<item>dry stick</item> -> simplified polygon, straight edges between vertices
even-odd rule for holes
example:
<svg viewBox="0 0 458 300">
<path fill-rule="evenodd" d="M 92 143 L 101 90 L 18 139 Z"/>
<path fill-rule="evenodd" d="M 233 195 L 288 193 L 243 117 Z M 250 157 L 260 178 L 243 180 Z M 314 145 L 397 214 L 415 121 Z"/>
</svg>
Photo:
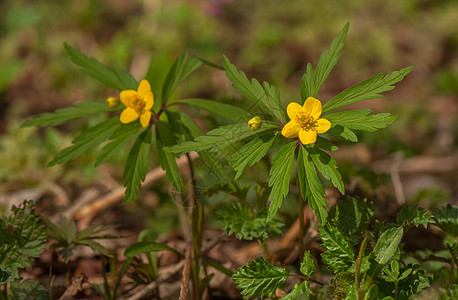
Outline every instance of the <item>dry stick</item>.
<svg viewBox="0 0 458 300">
<path fill-rule="evenodd" d="M 95 215 L 97 212 L 102 211 L 109 207 L 114 205 L 124 198 L 125 187 L 120 187 L 99 198 L 94 200 L 94 202 L 82 208 L 82 209 L 75 213 L 74 218 L 75 220 L 81 219 L 87 216 Z M 145 180 L 142 184 L 142 188 L 150 185 L 165 176 L 166 172 L 159 167 L 157 167 L 151 171 L 146 175 Z M 184 154 L 176 161 L 179 169 L 180 168 L 187 164 L 187 158 Z M 195 151 L 190 153 L 190 158 L 194 159 L 198 157 L 198 155 Z"/>
<path fill-rule="evenodd" d="M 182 269 L 185 264 L 185 260 L 183 260 L 171 267 L 170 267 L 168 271 L 160 276 L 153 282 L 152 282 L 147 285 L 141 290 L 134 295 L 126 300 L 138 300 L 143 299 L 149 296 L 154 289 L 160 284 L 166 281 Z M 221 233 L 221 234 L 210 241 L 202 247 L 202 252 L 207 252 L 227 237 L 225 233 Z"/>
</svg>

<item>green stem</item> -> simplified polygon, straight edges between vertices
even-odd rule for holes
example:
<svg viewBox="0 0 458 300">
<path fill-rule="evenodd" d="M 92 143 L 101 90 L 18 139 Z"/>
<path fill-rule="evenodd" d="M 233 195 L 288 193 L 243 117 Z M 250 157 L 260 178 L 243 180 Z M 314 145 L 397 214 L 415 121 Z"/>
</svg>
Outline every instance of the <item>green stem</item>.
<svg viewBox="0 0 458 300">
<path fill-rule="evenodd" d="M 305 280 L 313 282 L 320 285 L 324 285 L 325 284 L 321 282 L 313 279 L 309 277 L 302 275 L 292 274 L 288 274 L 289 277 L 295 277 Z"/>
<path fill-rule="evenodd" d="M 199 260 L 200 256 L 200 250 L 202 237 L 203 225 L 203 220 L 204 214 L 203 207 L 200 202 L 197 198 L 197 193 L 193 167 L 192 162 L 188 153 L 186 154 L 191 178 L 190 185 L 190 202 L 192 209 L 192 231 L 193 253 L 193 266 L 192 270 L 193 284 L 193 299 L 200 299 L 200 282 L 199 278 L 200 262 Z"/>
<path fill-rule="evenodd" d="M 298 177 L 297 181 L 297 185 L 299 188 L 298 202 L 299 210 L 298 220 L 299 222 L 299 238 L 298 236 L 299 244 L 299 254 L 300 262 L 302 263 L 304 252 L 304 241 L 303 241 L 305 234 L 305 230 L 304 225 L 305 227 L 304 220 L 304 204 L 305 200 L 302 197 L 302 196 L 299 179 Z"/>
<path fill-rule="evenodd" d="M 360 247 L 357 260 L 356 262 L 355 279 L 355 285 L 357 300 L 359 300 L 363 299 L 363 291 L 360 291 L 360 274 L 362 261 L 367 244 L 367 237 L 365 237 Z"/>
<path fill-rule="evenodd" d="M 270 254 L 267 247 L 266 242 L 266 240 L 260 241 L 262 240 L 258 240 L 258 242 L 261 246 L 263 250 L 264 254 L 264 257 L 266 261 L 269 261 L 270 259 Z"/>
</svg>

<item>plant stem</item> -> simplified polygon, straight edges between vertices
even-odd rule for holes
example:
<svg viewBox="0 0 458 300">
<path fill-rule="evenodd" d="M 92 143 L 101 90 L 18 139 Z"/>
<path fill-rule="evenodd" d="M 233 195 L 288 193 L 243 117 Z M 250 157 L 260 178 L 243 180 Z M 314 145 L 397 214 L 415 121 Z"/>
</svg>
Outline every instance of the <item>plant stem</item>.
<svg viewBox="0 0 458 300">
<path fill-rule="evenodd" d="M 356 294 L 357 300 L 359 300 L 363 299 L 363 291 L 360 291 L 360 273 L 362 261 L 367 244 L 367 237 L 365 237 L 360 247 L 357 260 L 356 262 L 355 279 L 355 284 Z"/>
<path fill-rule="evenodd" d="M 299 210 L 298 221 L 299 219 L 299 235 L 298 239 L 299 245 L 299 258 L 301 263 L 302 263 L 304 250 L 304 242 L 305 230 L 304 225 L 305 227 L 304 220 L 304 204 L 305 200 L 302 197 L 302 196 L 299 179 L 297 181 L 297 185 L 299 188 L 298 202 Z"/>
<path fill-rule="evenodd" d="M 266 242 L 266 240 L 260 241 L 262 240 L 258 240 L 258 242 L 261 246 L 263 248 L 264 256 L 265 260 L 268 261 L 270 260 L 270 254 L 267 247 Z"/>
<path fill-rule="evenodd" d="M 186 154 L 190 173 L 190 188 L 189 193 L 190 197 L 189 200 L 192 217 L 192 233 L 193 253 L 193 266 L 192 270 L 193 282 L 193 299 L 200 299 L 200 283 L 199 276 L 200 264 L 199 260 L 200 256 L 200 250 L 202 237 L 203 225 L 204 212 L 203 207 L 197 197 L 196 185 L 193 166 L 189 154 Z"/>
</svg>

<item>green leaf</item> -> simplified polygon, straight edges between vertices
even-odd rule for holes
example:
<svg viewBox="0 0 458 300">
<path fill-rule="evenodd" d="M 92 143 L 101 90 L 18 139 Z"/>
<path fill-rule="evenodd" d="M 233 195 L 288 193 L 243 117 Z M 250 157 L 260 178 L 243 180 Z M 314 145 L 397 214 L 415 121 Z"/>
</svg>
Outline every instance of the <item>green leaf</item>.
<svg viewBox="0 0 458 300">
<path fill-rule="evenodd" d="M 338 125 L 352 129 L 368 131 L 375 131 L 380 128 L 386 128 L 386 126 L 393 123 L 398 117 L 398 116 L 387 113 L 383 113 L 368 115 L 372 111 L 368 109 L 363 110 L 356 110 L 346 111 L 330 114 L 322 117 L 329 120 L 333 126 Z"/>
<path fill-rule="evenodd" d="M 166 152 L 162 149 L 167 146 L 171 146 L 175 144 L 172 131 L 170 130 L 170 126 L 166 123 L 162 121 L 156 121 L 156 142 L 158 155 L 161 166 L 166 172 L 166 176 L 178 191 L 181 192 L 182 190 L 182 185 L 177 164 L 175 160 L 175 156 L 171 153 Z"/>
<path fill-rule="evenodd" d="M 434 218 L 437 225 L 445 232 L 457 238 L 458 234 L 458 206 L 448 204 L 446 207 L 442 207 L 433 213 Z"/>
<path fill-rule="evenodd" d="M 324 112 L 361 101 L 370 99 L 374 99 L 383 97 L 381 93 L 394 89 L 393 83 L 394 84 L 402 80 L 412 69 L 412 67 L 408 67 L 398 71 L 394 71 L 385 75 L 381 73 L 370 78 L 343 91 L 323 105 L 323 112 Z"/>
<path fill-rule="evenodd" d="M 232 278 L 233 272 L 227 268 L 223 266 L 219 263 L 215 261 L 211 260 L 204 260 L 206 259 L 202 260 L 202 264 L 207 265 L 209 265 L 213 267 L 226 275 Z"/>
<path fill-rule="evenodd" d="M 192 105 L 200 108 L 231 121 L 238 121 L 240 120 L 247 121 L 251 118 L 250 114 L 243 109 L 235 106 L 219 102 L 212 100 L 193 98 L 189 99 L 181 99 L 174 102 L 175 103 Z"/>
<path fill-rule="evenodd" d="M 327 267 L 336 273 L 338 273 L 350 267 L 354 263 L 355 259 L 355 251 L 354 249 L 346 238 L 345 234 L 340 231 L 337 227 L 330 224 L 331 223 L 327 223 L 323 226 L 320 226 L 319 229 L 320 237 L 323 242 L 322 246 L 327 250 L 322 253 L 323 262 L 327 265 Z"/>
<path fill-rule="evenodd" d="M 264 157 L 272 145 L 274 141 L 276 136 L 273 131 L 266 131 L 256 137 L 246 144 L 230 157 L 228 161 L 233 169 L 237 172 L 234 180 L 236 180 L 242 175 L 244 170 L 247 165 L 252 166 L 258 162 L 262 157 Z"/>
<path fill-rule="evenodd" d="M 186 50 L 180 58 L 176 59 L 169 72 L 165 80 L 163 85 L 161 101 L 166 101 L 175 90 L 182 81 L 186 79 L 189 75 L 202 65 L 202 63 L 199 59 L 193 58 L 188 59 L 188 53 Z"/>
<path fill-rule="evenodd" d="M 280 102 L 279 93 L 277 89 L 266 82 L 264 82 L 264 87 L 255 79 L 249 80 L 243 71 L 238 71 L 236 67 L 232 64 L 226 56 L 223 56 L 223 66 L 226 71 L 226 74 L 229 80 L 233 82 L 233 87 L 243 95 L 263 108 L 267 112 L 274 116 L 279 120 L 284 123 L 286 122 L 285 114 Z"/>
<path fill-rule="evenodd" d="M 344 41 L 349 28 L 349 23 L 346 24 L 341 31 L 338 36 L 333 41 L 329 50 L 324 51 L 320 58 L 316 68 L 314 79 L 314 85 L 313 92 L 311 95 L 312 97 L 316 97 L 320 89 L 334 67 L 340 57 L 340 52 L 344 45 Z"/>
<path fill-rule="evenodd" d="M 101 150 L 99 155 L 96 160 L 95 166 L 98 166 L 111 159 L 114 155 L 118 154 L 123 147 L 131 140 L 136 138 L 140 133 L 144 132 L 145 128 L 141 127 L 138 122 L 135 122 L 127 124 L 123 124 L 118 127 L 119 129 L 114 132 L 110 138 L 111 141 L 104 146 Z"/>
<path fill-rule="evenodd" d="M 343 127 L 339 125 L 335 125 L 335 126 L 330 128 L 326 133 L 328 133 L 334 136 L 339 136 L 343 138 L 352 142 L 357 142 L 358 140 L 357 136 L 348 128 L 347 127 Z"/>
<path fill-rule="evenodd" d="M 48 289 L 43 285 L 37 281 L 30 279 L 24 279 L 26 280 L 12 282 L 9 290 L 10 294 L 8 299 L 13 300 L 22 300 L 26 299 L 41 300 L 51 300 Z"/>
<path fill-rule="evenodd" d="M 367 203 L 366 199 L 363 200 L 358 197 L 348 197 L 342 201 L 338 201 L 338 205 L 337 209 L 338 213 L 338 219 L 337 221 L 338 227 L 347 237 L 351 241 L 352 245 L 356 245 L 358 243 L 359 239 L 363 232 L 367 227 L 370 220 L 374 213 L 374 209 L 373 209 L 371 204 Z"/>
<path fill-rule="evenodd" d="M 302 76 L 302 81 L 300 87 L 301 97 L 304 102 L 307 98 L 312 96 L 314 87 L 314 78 L 313 69 L 312 65 L 309 63 L 307 64 L 306 73 Z"/>
<path fill-rule="evenodd" d="M 308 250 L 304 252 L 304 255 L 303 260 L 300 266 L 300 269 L 301 273 L 310 278 L 316 270 L 316 268 L 314 260 L 310 253 Z"/>
<path fill-rule="evenodd" d="M 136 90 L 138 86 L 138 82 L 130 75 L 119 69 L 115 67 L 110 68 L 102 64 L 95 59 L 88 57 L 69 45 L 65 43 L 64 46 L 71 58 L 74 63 L 82 68 L 84 73 L 98 80 L 102 83 L 109 87 L 119 90 L 119 91 L 132 89 Z"/>
<path fill-rule="evenodd" d="M 293 288 L 288 294 L 281 298 L 283 300 L 290 300 L 309 299 L 308 295 L 313 295 L 313 293 L 311 289 L 310 290 L 309 282 L 305 281 L 301 282 L 303 283 L 293 285 Z"/>
<path fill-rule="evenodd" d="M 126 257 L 133 257 L 137 255 L 142 253 L 155 252 L 167 250 L 165 251 L 171 251 L 180 255 L 181 256 L 185 256 L 181 252 L 175 249 L 163 244 L 152 242 L 139 242 L 132 244 L 125 250 L 124 255 Z"/>
<path fill-rule="evenodd" d="M 433 278 L 428 277 L 425 270 L 420 268 L 420 265 L 416 265 L 408 264 L 404 269 L 408 270 L 408 269 L 412 270 L 408 277 L 400 281 L 398 288 L 401 296 L 397 299 L 411 299 L 409 296 L 418 294 L 424 289 L 430 286 Z M 451 299 L 456 299 L 455 297 Z"/>
<path fill-rule="evenodd" d="M 298 175 L 299 181 L 302 197 L 304 201 L 308 200 L 310 206 L 314 211 L 321 225 L 326 222 L 327 214 L 326 208 L 328 205 L 324 197 L 325 195 L 324 189 L 321 182 L 318 177 L 316 170 L 311 157 L 307 151 L 304 147 L 300 147 L 298 158 Z"/>
<path fill-rule="evenodd" d="M 141 182 L 144 181 L 146 175 L 148 171 L 149 154 L 151 143 L 151 131 L 148 126 L 148 129 L 139 136 L 132 147 L 127 159 L 124 170 L 123 175 L 125 179 L 124 184 L 126 188 L 125 193 L 125 197 L 124 201 L 127 202 L 131 201 L 137 198 L 139 190 L 141 187 Z"/>
<path fill-rule="evenodd" d="M 47 166 L 52 166 L 64 163 L 76 158 L 82 154 L 97 147 L 106 140 L 111 137 L 114 132 L 118 129 L 121 124 L 118 117 L 114 117 L 85 130 L 72 141 L 73 145 L 68 147 L 64 149 L 59 153 L 56 156 Z"/>
<path fill-rule="evenodd" d="M 283 223 L 275 219 L 266 221 L 266 215 L 265 210 L 259 212 L 255 214 L 246 206 L 241 203 L 237 202 L 233 204 L 224 203 L 224 207 L 222 210 L 218 210 L 218 220 L 223 223 L 222 229 L 227 231 L 227 235 L 235 234 L 238 239 L 252 240 L 253 238 L 263 240 L 272 237 L 280 236 Z"/>
<path fill-rule="evenodd" d="M 237 285 L 237 288 L 242 290 L 241 294 L 250 298 L 267 295 L 268 296 L 272 296 L 277 288 L 281 288 L 289 274 L 284 268 L 274 266 L 270 264 L 262 258 L 257 258 L 256 260 L 251 262 L 247 265 L 241 267 L 231 276 Z"/>
<path fill-rule="evenodd" d="M 284 145 L 275 156 L 272 161 L 272 166 L 270 172 L 270 178 L 268 184 L 272 188 L 270 196 L 270 203 L 269 207 L 267 220 L 272 220 L 280 207 L 284 198 L 288 194 L 289 190 L 289 185 L 292 165 L 293 163 L 296 146 L 296 142 L 291 142 L 291 143 Z"/>
<path fill-rule="evenodd" d="M 65 108 L 59 109 L 52 113 L 42 113 L 37 117 L 33 119 L 27 121 L 22 124 L 22 127 L 37 126 L 55 126 L 66 122 L 70 120 L 85 116 L 102 112 L 113 111 L 109 108 L 106 103 L 92 102 L 76 102 L 74 107 Z"/>
<path fill-rule="evenodd" d="M 344 185 L 341 175 L 337 169 L 337 163 L 331 156 L 314 145 L 308 149 L 311 157 L 315 165 L 318 170 L 326 179 L 331 180 L 332 184 L 339 190 L 341 194 L 345 194 Z"/>
<path fill-rule="evenodd" d="M 417 226 L 422 225 L 426 228 L 428 224 L 433 222 L 432 217 L 426 209 L 416 206 L 406 205 L 402 207 L 400 212 L 397 216 L 397 224 L 400 226 L 413 224 L 411 225 Z"/>
<path fill-rule="evenodd" d="M 199 152 L 208 150 L 209 152 L 216 153 L 221 152 L 222 150 L 239 141 L 254 135 L 258 135 L 263 132 L 277 127 L 274 125 L 266 124 L 262 124 L 261 128 L 256 131 L 252 131 L 247 125 L 246 123 L 239 123 L 241 124 L 226 125 L 210 131 L 204 136 L 200 136 L 195 139 L 195 141 L 187 142 L 171 147 L 164 148 L 167 151 L 173 153 L 185 153 L 193 151 Z"/>
<path fill-rule="evenodd" d="M 34 258 L 38 258 L 44 250 L 46 241 L 46 232 L 45 228 L 42 224 L 40 217 L 35 213 L 36 203 L 32 201 L 24 201 L 23 204 L 17 207 L 13 205 L 11 209 L 11 214 L 7 217 L 0 218 L 0 284 L 4 284 L 18 278 L 18 269 L 27 267 Z"/>
<path fill-rule="evenodd" d="M 389 260 L 395 253 L 400 242 L 404 232 L 402 227 L 396 227 L 387 230 L 381 235 L 376 244 L 374 248 L 375 261 L 379 264 L 382 265 L 386 264 Z"/>
</svg>

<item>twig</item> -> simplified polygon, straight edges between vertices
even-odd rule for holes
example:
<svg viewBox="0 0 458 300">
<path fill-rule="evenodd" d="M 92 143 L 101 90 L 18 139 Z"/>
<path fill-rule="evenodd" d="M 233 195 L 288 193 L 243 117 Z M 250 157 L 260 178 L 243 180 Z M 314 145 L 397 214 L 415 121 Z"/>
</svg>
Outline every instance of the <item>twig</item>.
<svg viewBox="0 0 458 300">
<path fill-rule="evenodd" d="M 126 300 L 138 300 L 143 299 L 149 296 L 154 289 L 161 283 L 165 282 L 175 274 L 181 270 L 185 264 L 185 260 L 180 261 L 180 262 L 169 268 L 167 272 L 162 274 L 154 281 L 145 286 L 145 287 L 134 295 Z M 216 237 L 207 243 L 202 247 L 202 252 L 207 252 L 219 243 L 226 238 L 226 234 L 222 232 L 222 234 Z"/>
<path fill-rule="evenodd" d="M 82 208 L 82 209 L 75 213 L 74 217 L 76 220 L 84 218 L 87 216 L 94 215 L 98 212 L 102 211 L 124 199 L 125 187 L 119 187 L 100 198 L 96 199 L 90 204 Z M 146 187 L 157 181 L 165 176 L 166 172 L 159 167 L 158 167 L 146 174 L 145 180 L 142 184 L 142 187 Z M 177 161 L 178 168 L 184 167 L 183 165 L 187 164 L 187 157 L 183 154 Z M 192 160 L 198 157 L 198 153 L 192 151 L 189 155 Z"/>
<path fill-rule="evenodd" d="M 403 155 L 401 152 L 397 152 L 394 157 L 394 159 L 391 165 L 391 176 L 394 188 L 397 201 L 399 205 L 403 205 L 406 201 L 403 186 L 400 177 L 399 169 L 403 159 Z"/>
</svg>

